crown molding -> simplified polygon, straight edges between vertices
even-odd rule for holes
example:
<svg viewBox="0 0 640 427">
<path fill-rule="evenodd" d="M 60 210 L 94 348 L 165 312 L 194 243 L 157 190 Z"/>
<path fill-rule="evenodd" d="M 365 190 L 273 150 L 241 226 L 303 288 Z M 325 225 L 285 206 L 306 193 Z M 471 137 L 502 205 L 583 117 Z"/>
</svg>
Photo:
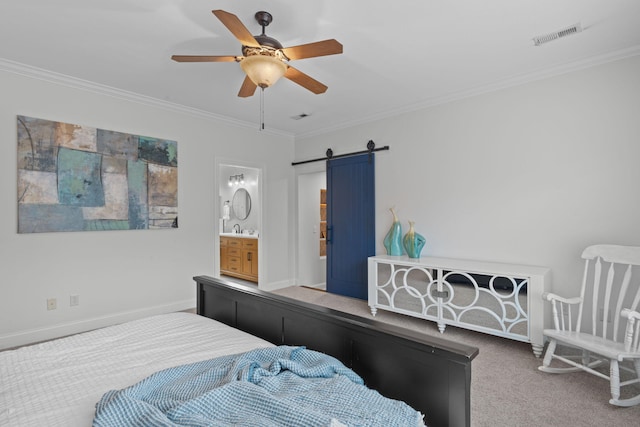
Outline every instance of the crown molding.
<svg viewBox="0 0 640 427">
<path fill-rule="evenodd" d="M 68 87 L 95 93 L 165 110 L 203 119 L 219 121 L 232 126 L 256 130 L 256 124 L 234 119 L 229 117 L 174 103 L 108 86 L 36 67 L 5 59 L 0 58 L 0 71 L 3 71 Z M 294 134 L 278 130 L 266 129 L 261 131 L 268 134 L 292 138 Z"/>
<path fill-rule="evenodd" d="M 270 129 L 261 131 L 268 134 L 297 139 L 302 139 L 330 133 L 344 129 L 370 123 L 384 119 L 444 104 L 542 80 L 624 59 L 640 55 L 640 44 L 629 48 L 606 53 L 585 59 L 562 64 L 552 68 L 538 70 L 530 73 L 514 76 L 481 86 L 462 90 L 445 96 L 431 98 L 421 102 L 394 109 L 387 110 L 355 120 L 341 123 L 318 130 L 296 134 L 279 130 Z M 229 125 L 244 128 L 254 129 L 256 124 L 234 119 L 229 117 L 119 89 L 35 67 L 0 58 L 0 70 L 73 88 L 92 92 L 195 117 L 219 121 Z"/>
<path fill-rule="evenodd" d="M 533 72 L 503 79 L 489 84 L 460 91 L 440 97 L 431 98 L 421 102 L 385 111 L 356 120 L 342 123 L 323 129 L 304 133 L 296 134 L 296 139 L 313 137 L 360 125 L 363 125 L 404 114 L 477 96 L 550 78 L 573 72 L 640 55 L 640 45 L 611 52 L 581 60 L 571 62 L 551 68 L 543 69 Z"/>
</svg>

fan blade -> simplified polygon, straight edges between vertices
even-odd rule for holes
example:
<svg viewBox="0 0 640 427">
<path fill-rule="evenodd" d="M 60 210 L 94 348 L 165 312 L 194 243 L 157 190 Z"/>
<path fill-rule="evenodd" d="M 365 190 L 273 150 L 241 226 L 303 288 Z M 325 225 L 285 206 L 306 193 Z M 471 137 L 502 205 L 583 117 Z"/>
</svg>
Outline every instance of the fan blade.
<svg viewBox="0 0 640 427">
<path fill-rule="evenodd" d="M 238 94 L 239 97 L 248 97 L 253 96 L 257 87 L 257 86 L 247 75 L 245 78 Z"/>
<path fill-rule="evenodd" d="M 236 15 L 230 13 L 222 10 L 213 10 L 212 12 L 244 46 L 256 47 L 260 47 L 260 44 L 256 41 L 254 37 L 239 19 Z"/>
<path fill-rule="evenodd" d="M 238 62 L 243 57 L 233 56 L 212 56 L 190 55 L 172 55 L 171 59 L 177 62 Z"/>
<path fill-rule="evenodd" d="M 284 48 L 282 50 L 285 55 L 291 60 L 303 59 L 307 58 L 330 55 L 337 54 L 341 54 L 343 51 L 343 45 L 334 39 L 327 40 L 290 47 Z"/>
<path fill-rule="evenodd" d="M 327 86 L 314 79 L 298 70 L 290 66 L 289 66 L 285 72 L 284 77 L 298 84 L 307 89 L 315 94 L 319 94 L 323 93 L 327 90 Z"/>
</svg>

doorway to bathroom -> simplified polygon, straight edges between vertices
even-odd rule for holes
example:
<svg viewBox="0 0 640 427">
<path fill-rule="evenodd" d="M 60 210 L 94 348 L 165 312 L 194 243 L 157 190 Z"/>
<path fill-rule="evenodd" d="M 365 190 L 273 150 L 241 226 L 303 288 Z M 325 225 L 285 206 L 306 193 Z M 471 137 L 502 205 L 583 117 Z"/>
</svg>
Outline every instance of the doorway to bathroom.
<svg viewBox="0 0 640 427">
<path fill-rule="evenodd" d="M 326 203 L 323 207 L 322 193 L 326 190 L 326 172 L 324 171 L 302 174 L 298 175 L 298 264 L 298 284 L 316 289 L 326 290 L 326 255 L 322 249 L 326 235 L 323 235 L 323 221 L 322 212 L 324 207 L 326 213 Z"/>
<path fill-rule="evenodd" d="M 220 162 L 217 167 L 218 172 L 217 225 L 214 245 L 216 255 L 215 270 L 221 277 L 232 281 L 249 284 L 258 285 L 260 273 L 261 222 L 262 214 L 261 185 L 261 169 L 233 162 Z"/>
</svg>

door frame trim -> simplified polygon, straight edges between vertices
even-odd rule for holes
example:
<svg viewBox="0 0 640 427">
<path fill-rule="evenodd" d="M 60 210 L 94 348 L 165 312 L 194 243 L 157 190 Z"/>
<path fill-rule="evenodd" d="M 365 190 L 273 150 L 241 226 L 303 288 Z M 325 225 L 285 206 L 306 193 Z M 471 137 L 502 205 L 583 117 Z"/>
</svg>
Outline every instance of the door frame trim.
<svg viewBox="0 0 640 427">
<path fill-rule="evenodd" d="M 220 157 L 216 156 L 214 159 L 214 187 L 216 194 L 214 197 L 214 212 L 216 216 L 214 220 L 214 277 L 220 277 L 220 238 L 219 217 L 222 207 L 220 197 L 220 189 L 224 182 L 223 177 L 220 176 L 222 166 L 234 166 L 239 168 L 252 169 L 257 170 L 258 180 L 258 185 L 257 190 L 260 209 L 260 214 L 258 218 L 258 230 L 259 234 L 258 245 L 258 289 L 261 283 L 265 284 L 265 278 L 268 277 L 266 269 L 268 264 L 264 258 L 268 258 L 268 254 L 264 253 L 263 247 L 267 247 L 264 243 L 268 237 L 265 234 L 263 228 L 265 221 L 264 186 L 266 171 L 266 166 L 261 163 L 257 163 L 225 157 Z"/>
</svg>

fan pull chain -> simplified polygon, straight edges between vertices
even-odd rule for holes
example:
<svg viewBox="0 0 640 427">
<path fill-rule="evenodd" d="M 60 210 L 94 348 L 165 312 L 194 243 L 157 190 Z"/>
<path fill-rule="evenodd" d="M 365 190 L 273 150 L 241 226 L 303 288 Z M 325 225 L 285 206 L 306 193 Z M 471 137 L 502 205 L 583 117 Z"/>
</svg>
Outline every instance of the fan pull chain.
<svg viewBox="0 0 640 427">
<path fill-rule="evenodd" d="M 265 126 L 264 125 L 264 88 L 261 88 L 260 95 L 260 126 L 259 131 L 260 131 L 264 130 Z"/>
</svg>

